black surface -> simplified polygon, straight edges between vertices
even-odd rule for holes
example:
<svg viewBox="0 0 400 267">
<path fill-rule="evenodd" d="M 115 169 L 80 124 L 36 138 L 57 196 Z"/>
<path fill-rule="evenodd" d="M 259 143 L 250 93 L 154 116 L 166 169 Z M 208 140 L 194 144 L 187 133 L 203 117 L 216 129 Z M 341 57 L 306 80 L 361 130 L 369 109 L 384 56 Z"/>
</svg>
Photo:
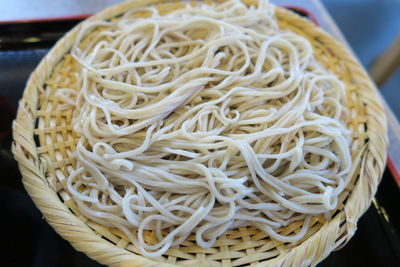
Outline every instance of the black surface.
<svg viewBox="0 0 400 267">
<path fill-rule="evenodd" d="M 8 51 L 0 51 L 0 170 L 1 174 L 0 185 L 1 218 L 0 222 L 1 266 L 30 266 L 34 267 L 67 266 L 101 266 L 83 254 L 73 249 L 70 244 L 55 233 L 32 202 L 23 187 L 18 169 L 10 151 L 11 139 L 11 123 L 14 118 L 18 100 L 21 96 L 27 79 L 30 73 L 47 51 L 46 49 L 32 49 L 28 50 Z M 386 171 L 376 197 L 378 206 L 372 205 L 359 222 L 356 234 L 344 248 L 332 254 L 318 266 L 334 266 L 400 266 L 400 253 L 399 230 L 400 216 L 399 212 L 400 198 L 399 190 L 389 172 Z"/>
<path fill-rule="evenodd" d="M 83 19 L 73 19 L 61 20 L 26 22 L 17 22 L 0 24 L 0 50 L 19 49 L 27 49 L 47 47 L 51 47 L 58 39 L 64 35 L 64 33 L 70 29 Z"/>
</svg>

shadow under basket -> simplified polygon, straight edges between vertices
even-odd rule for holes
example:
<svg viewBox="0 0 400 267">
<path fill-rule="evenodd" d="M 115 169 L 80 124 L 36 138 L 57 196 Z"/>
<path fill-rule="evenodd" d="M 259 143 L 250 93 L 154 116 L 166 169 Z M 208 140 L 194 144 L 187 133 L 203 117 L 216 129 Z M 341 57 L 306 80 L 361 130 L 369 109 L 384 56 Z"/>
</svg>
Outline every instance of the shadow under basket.
<svg viewBox="0 0 400 267">
<path fill-rule="evenodd" d="M 182 7 L 180 2 L 167 3 L 161 0 L 136 0 L 113 6 L 85 20 L 64 36 L 49 52 L 30 76 L 19 106 L 17 117 L 13 124 L 13 152 L 19 164 L 25 188 L 50 225 L 76 249 L 83 252 L 100 263 L 113 266 L 172 266 L 181 265 L 204 266 L 245 266 L 249 265 L 274 266 L 302 266 L 315 265 L 335 250 L 343 246 L 355 233 L 357 221 L 369 206 L 378 186 L 385 166 L 387 141 L 386 124 L 386 116 L 377 90 L 364 70 L 350 52 L 341 44 L 311 22 L 283 8 L 276 8 L 276 15 L 280 29 L 289 30 L 303 36 L 311 42 L 315 56 L 320 63 L 346 84 L 347 101 L 350 117 L 348 127 L 352 132 L 351 148 L 353 164 L 353 176 L 350 183 L 340 196 L 338 206 L 329 220 L 321 216 L 313 218 L 309 229 L 305 237 L 295 244 L 286 244 L 270 239 L 268 235 L 253 227 L 244 227 L 225 232 L 210 249 L 199 248 L 191 236 L 180 246 L 170 248 L 162 257 L 151 259 L 141 256 L 124 234 L 117 230 L 104 227 L 82 216 L 65 188 L 65 181 L 70 172 L 74 170 L 75 162 L 73 156 L 79 136 L 72 130 L 72 109 L 63 110 L 59 108 L 62 103 L 55 93 L 58 88 L 72 87 L 75 82 L 77 64 L 73 59 L 69 52 L 80 28 L 91 21 L 112 19 L 132 8 L 154 4 L 162 11 L 166 12 Z M 298 233 L 302 229 L 303 222 L 299 221 L 282 228 L 279 233 L 287 235 Z"/>
</svg>

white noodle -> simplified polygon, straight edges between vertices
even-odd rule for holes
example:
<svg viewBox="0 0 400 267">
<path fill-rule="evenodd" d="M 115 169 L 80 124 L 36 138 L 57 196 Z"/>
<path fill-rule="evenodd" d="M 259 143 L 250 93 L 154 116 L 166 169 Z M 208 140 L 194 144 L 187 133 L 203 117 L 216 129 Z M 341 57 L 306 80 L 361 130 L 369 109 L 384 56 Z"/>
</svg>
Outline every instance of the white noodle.
<svg viewBox="0 0 400 267">
<path fill-rule="evenodd" d="M 308 229 L 312 216 L 326 214 L 336 208 L 339 194 L 344 190 L 351 165 L 351 158 L 349 150 L 350 134 L 345 126 L 344 85 L 334 76 L 321 67 L 314 58 L 311 44 L 299 35 L 278 29 L 273 6 L 262 0 L 257 7 L 248 7 L 236 0 L 220 4 L 188 6 L 166 15 L 160 15 L 155 7 L 132 10 L 113 21 L 95 21 L 82 27 L 71 53 L 80 65 L 78 92 L 64 87 L 57 94 L 66 106 L 71 105 L 76 108 L 73 115 L 74 129 L 81 137 L 76 150 L 77 169 L 68 177 L 66 187 L 84 215 L 105 226 L 120 228 L 144 256 L 155 257 L 162 255 L 171 246 L 179 245 L 191 234 L 195 234 L 197 245 L 209 248 L 225 230 L 241 226 L 254 226 L 267 233 L 272 238 L 282 242 L 295 242 L 303 238 Z M 280 228 L 298 220 L 305 222 L 298 234 L 280 235 Z M 145 232 L 153 231 L 155 243 L 146 243 Z M 149 18 L 139 18 L 134 15 L 140 12 L 148 12 Z M 86 44 L 83 48 L 79 44 L 85 40 Z"/>
</svg>

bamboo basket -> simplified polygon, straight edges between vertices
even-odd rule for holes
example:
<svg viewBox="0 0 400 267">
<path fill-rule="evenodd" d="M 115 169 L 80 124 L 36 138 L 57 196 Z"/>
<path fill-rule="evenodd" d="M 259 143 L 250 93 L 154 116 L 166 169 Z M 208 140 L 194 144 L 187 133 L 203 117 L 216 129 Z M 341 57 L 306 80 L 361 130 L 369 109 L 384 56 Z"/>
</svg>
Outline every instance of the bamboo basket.
<svg viewBox="0 0 400 267">
<path fill-rule="evenodd" d="M 17 117 L 13 124 L 13 152 L 18 162 L 25 188 L 50 225 L 77 250 L 83 252 L 100 263 L 112 266 L 174 266 L 181 265 L 204 266 L 304 266 L 315 265 L 330 254 L 334 250 L 343 246 L 355 233 L 357 221 L 369 206 L 375 193 L 385 167 L 387 139 L 385 113 L 379 96 L 375 87 L 362 67 L 346 48 L 308 20 L 282 8 L 276 8 L 276 14 L 280 28 L 290 30 L 303 36 L 311 42 L 317 60 L 326 68 L 337 75 L 347 86 L 348 107 L 351 119 L 348 126 L 352 133 L 352 141 L 353 175 L 350 184 L 340 196 L 338 207 L 331 219 L 326 219 L 322 216 L 314 218 L 306 235 L 301 241 L 295 244 L 286 244 L 272 240 L 264 233 L 252 227 L 245 227 L 228 231 L 219 238 L 214 246 L 208 249 L 198 247 L 191 237 L 178 247 L 171 248 L 162 257 L 151 259 L 141 256 L 124 234 L 114 229 L 108 229 L 82 216 L 65 189 L 65 179 L 74 168 L 75 162 L 72 155 L 75 149 L 78 136 L 71 128 L 72 110 L 59 110 L 60 101 L 55 94 L 57 88 L 72 87 L 76 79 L 74 74 L 77 64 L 68 53 L 79 30 L 86 23 L 96 20 L 111 19 L 132 8 L 147 5 L 156 4 L 163 13 L 181 7 L 182 2 L 166 3 L 162 0 L 135 0 L 111 7 L 87 19 L 65 35 L 44 58 L 30 77 L 19 105 Z M 282 235 L 299 232 L 304 222 L 295 222 L 280 230 Z M 355 160 L 358 153 L 362 153 L 361 158 Z"/>
</svg>

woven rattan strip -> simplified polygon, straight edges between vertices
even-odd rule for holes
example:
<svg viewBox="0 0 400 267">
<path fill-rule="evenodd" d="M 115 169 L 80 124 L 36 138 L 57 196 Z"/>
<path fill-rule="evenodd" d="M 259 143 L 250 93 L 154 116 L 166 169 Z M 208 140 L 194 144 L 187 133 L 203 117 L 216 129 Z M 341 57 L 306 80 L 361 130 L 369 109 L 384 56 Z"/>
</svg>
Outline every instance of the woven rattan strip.
<svg viewBox="0 0 400 267">
<path fill-rule="evenodd" d="M 101 263 L 116 266 L 169 266 L 173 265 L 236 266 L 258 265 L 267 266 L 295 266 L 314 265 L 323 259 L 333 250 L 345 244 L 355 232 L 357 220 L 368 207 L 375 192 L 385 165 L 386 155 L 386 118 L 377 91 L 360 65 L 345 48 L 310 22 L 284 9 L 277 8 L 277 17 L 281 28 L 290 30 L 307 38 L 312 44 L 316 57 L 321 64 L 339 77 L 347 85 L 348 105 L 351 119 L 348 126 L 352 133 L 352 155 L 354 168 L 353 177 L 350 184 L 339 198 L 340 202 L 334 216 L 329 220 L 319 217 L 314 218 L 305 238 L 296 244 L 285 244 L 269 239 L 267 235 L 252 227 L 230 230 L 220 237 L 214 246 L 208 249 L 198 247 L 193 237 L 189 237 L 181 246 L 171 248 L 161 257 L 154 259 L 147 259 L 137 254 L 138 250 L 130 243 L 125 235 L 116 229 L 108 229 L 83 217 L 65 189 L 65 179 L 75 167 L 73 154 L 78 136 L 73 132 L 71 123 L 72 111 L 62 109 L 62 103 L 55 94 L 58 88 L 76 88 L 76 80 L 77 64 L 68 52 L 80 26 L 74 29 L 58 42 L 40 64 L 30 78 L 21 101 L 17 118 L 13 124 L 14 140 L 13 151 L 20 167 L 25 187 L 32 198 L 47 220 L 59 234 L 72 243 L 74 247 Z M 160 4 L 160 0 L 145 1 L 137 0 L 112 7 L 94 16 L 88 20 L 111 19 L 131 8 L 155 3 L 165 13 L 180 7 L 182 3 Z M 280 230 L 282 234 L 296 233 L 301 230 L 302 222 L 295 222 Z M 363 156 L 356 162 L 356 157 L 361 151 Z M 146 237 L 150 241 L 153 237 L 150 232 Z"/>
</svg>

